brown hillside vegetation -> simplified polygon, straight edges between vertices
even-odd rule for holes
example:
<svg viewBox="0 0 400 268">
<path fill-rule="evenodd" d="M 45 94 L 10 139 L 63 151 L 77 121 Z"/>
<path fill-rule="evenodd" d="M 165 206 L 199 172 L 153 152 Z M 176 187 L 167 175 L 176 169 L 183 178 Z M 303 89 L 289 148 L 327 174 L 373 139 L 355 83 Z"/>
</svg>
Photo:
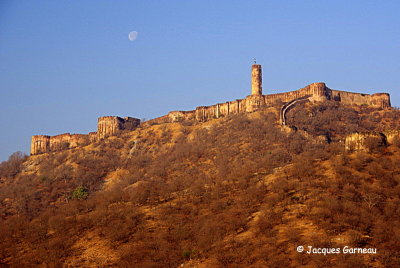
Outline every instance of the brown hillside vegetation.
<svg viewBox="0 0 400 268">
<path fill-rule="evenodd" d="M 396 110 L 381 110 L 364 107 L 352 107 L 334 104 L 312 105 L 307 103 L 288 111 L 288 122 L 300 131 L 283 131 L 278 124 L 277 110 L 271 108 L 247 114 L 241 114 L 197 124 L 175 123 L 147 126 L 80 148 L 28 157 L 16 153 L 7 161 L 0 164 L 0 265 L 14 267 L 274 267 L 400 267 L 400 165 L 400 148 L 395 144 L 388 147 L 370 142 L 371 152 L 344 152 L 343 136 L 359 131 L 400 129 L 400 112 Z M 360 248 L 377 248 L 377 254 L 317 254 L 298 253 L 295 248 L 299 245 L 328 248 L 341 248 L 345 246 Z M 329 142 L 320 142 L 317 136 L 325 136 Z"/>
</svg>

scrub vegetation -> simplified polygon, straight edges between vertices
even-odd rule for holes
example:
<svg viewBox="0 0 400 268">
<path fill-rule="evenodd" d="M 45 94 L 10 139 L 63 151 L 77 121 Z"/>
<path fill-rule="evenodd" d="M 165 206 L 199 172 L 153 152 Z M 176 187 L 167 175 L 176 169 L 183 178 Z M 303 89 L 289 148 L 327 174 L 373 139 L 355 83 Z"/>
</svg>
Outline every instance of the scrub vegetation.
<svg viewBox="0 0 400 268">
<path fill-rule="evenodd" d="M 398 226 L 400 219 L 400 149 L 398 143 L 388 146 L 370 140 L 370 152 L 345 152 L 342 140 L 347 135 L 357 131 L 380 131 L 400 128 L 399 111 L 395 109 L 385 111 L 362 107 L 340 106 L 329 103 L 317 106 L 308 104 L 297 107 L 288 113 L 288 124 L 296 126 L 297 131 L 285 131 L 278 125 L 277 110 L 271 108 L 248 114 L 241 114 L 204 123 L 172 123 L 145 127 L 80 148 L 28 157 L 18 152 L 0 165 L 0 265 L 15 267 L 60 267 L 64 266 L 101 267 L 217 267 L 297 267 L 304 265 L 311 267 L 400 267 L 400 234 Z M 299 253 L 295 250 L 298 245 L 329 248 L 345 247 L 376 248 L 378 254 L 337 254 L 323 255 Z M 326 137 L 325 143 L 316 137 Z"/>
</svg>

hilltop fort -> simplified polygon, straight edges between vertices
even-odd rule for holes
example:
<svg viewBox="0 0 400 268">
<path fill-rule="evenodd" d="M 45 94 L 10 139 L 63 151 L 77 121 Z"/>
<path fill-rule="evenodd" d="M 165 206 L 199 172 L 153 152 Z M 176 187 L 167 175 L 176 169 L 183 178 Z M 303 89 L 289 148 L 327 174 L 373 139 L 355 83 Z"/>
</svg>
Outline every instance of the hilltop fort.
<svg viewBox="0 0 400 268">
<path fill-rule="evenodd" d="M 280 106 L 280 123 L 285 126 L 285 112 L 292 106 L 301 101 L 321 102 L 329 100 L 350 105 L 363 105 L 385 109 L 391 107 L 390 96 L 388 93 L 365 94 L 342 91 L 330 89 L 322 82 L 311 84 L 303 88 L 285 93 L 271 94 L 263 95 L 262 84 L 262 70 L 261 65 L 253 63 L 251 73 L 251 94 L 244 98 L 208 106 L 202 106 L 190 111 L 173 111 L 163 116 L 141 123 L 139 119 L 130 117 L 105 116 L 98 119 L 98 127 L 97 132 L 92 132 L 88 134 L 73 134 L 67 133 L 55 136 L 39 135 L 32 136 L 31 145 L 31 155 L 33 155 L 83 146 L 117 134 L 121 131 L 131 131 L 136 129 L 140 125 L 146 125 L 184 121 L 189 120 L 198 122 L 202 122 L 217 118 L 225 117 L 234 114 L 252 112 L 265 107 Z"/>
</svg>

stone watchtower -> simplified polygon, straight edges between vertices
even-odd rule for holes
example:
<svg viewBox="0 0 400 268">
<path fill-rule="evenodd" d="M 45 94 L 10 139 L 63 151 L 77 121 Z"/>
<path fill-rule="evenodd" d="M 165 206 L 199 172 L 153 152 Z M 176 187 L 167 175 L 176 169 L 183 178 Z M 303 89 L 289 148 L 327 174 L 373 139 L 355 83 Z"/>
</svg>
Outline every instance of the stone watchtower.
<svg viewBox="0 0 400 268">
<path fill-rule="evenodd" d="M 262 95 L 262 74 L 261 65 L 257 64 L 253 64 L 252 67 L 252 86 L 252 95 Z"/>
<path fill-rule="evenodd" d="M 246 99 L 246 106 L 245 111 L 250 112 L 256 111 L 257 110 L 261 107 L 265 105 L 265 99 L 263 95 L 262 94 L 262 76 L 261 65 L 257 64 L 253 64 L 252 66 L 251 77 L 251 95 L 247 96 Z"/>
</svg>

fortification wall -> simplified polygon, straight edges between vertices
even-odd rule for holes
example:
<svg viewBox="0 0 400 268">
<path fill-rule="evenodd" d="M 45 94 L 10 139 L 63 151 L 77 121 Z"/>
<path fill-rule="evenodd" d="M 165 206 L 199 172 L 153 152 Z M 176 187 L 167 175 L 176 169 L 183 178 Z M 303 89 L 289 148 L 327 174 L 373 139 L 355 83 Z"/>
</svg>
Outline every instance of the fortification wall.
<svg viewBox="0 0 400 268">
<path fill-rule="evenodd" d="M 265 103 L 269 106 L 281 102 L 286 103 L 299 98 L 307 97 L 307 96 L 312 98 L 312 100 L 318 101 L 322 101 L 328 99 L 328 93 L 329 89 L 326 87 L 325 83 L 314 83 L 307 86 L 298 90 L 283 93 L 264 95 L 265 99 Z"/>
<path fill-rule="evenodd" d="M 348 151 L 367 151 L 368 149 L 366 145 L 366 142 L 368 138 L 377 138 L 377 139 L 381 137 L 379 134 L 375 133 L 354 133 L 350 135 L 348 135 L 345 139 L 345 150 Z"/>
<path fill-rule="evenodd" d="M 371 96 L 371 101 L 372 101 L 371 105 L 374 105 L 372 106 L 383 108 L 383 109 L 391 107 L 390 96 L 388 93 L 376 93 L 372 95 Z"/>
<path fill-rule="evenodd" d="M 148 126 L 152 125 L 153 124 L 159 124 L 168 123 L 169 121 L 169 116 L 167 115 L 165 115 L 163 116 L 146 121 L 144 123 L 140 124 L 145 127 Z"/>
<path fill-rule="evenodd" d="M 103 139 L 107 137 L 115 135 L 119 132 L 123 130 L 128 130 L 130 131 L 136 129 L 138 125 L 139 127 L 140 121 L 140 119 L 128 117 L 123 118 L 114 116 L 104 116 L 106 117 L 102 117 L 98 118 L 98 129 L 97 133 L 98 135 L 98 139 Z"/>
<path fill-rule="evenodd" d="M 91 143 L 96 142 L 98 139 L 98 133 L 96 132 L 91 132 L 88 134 L 89 142 Z"/>
<path fill-rule="evenodd" d="M 128 131 L 136 129 L 140 123 L 140 119 L 128 117 L 122 118 L 114 116 L 107 116 L 105 117 L 100 117 L 98 120 L 98 132 L 91 132 L 88 134 L 74 134 L 66 133 L 54 136 L 38 135 L 32 136 L 31 143 L 31 155 L 63 150 L 88 145 L 86 144 L 92 143 L 109 136 L 115 135 L 119 132 L 123 130 L 128 130 Z"/>
<path fill-rule="evenodd" d="M 50 137 L 50 151 L 58 151 L 62 150 L 67 149 L 70 147 L 70 143 L 71 137 L 70 133 L 64 133 L 66 134 L 62 134 Z"/>
<path fill-rule="evenodd" d="M 58 135 L 54 136 L 50 136 L 40 135 L 32 136 L 31 147 L 31 155 L 35 155 L 37 154 L 68 149 L 86 145 L 91 142 L 89 135 L 81 134 L 75 134 L 65 133 Z"/>
<path fill-rule="evenodd" d="M 382 108 L 386 108 L 391 107 L 390 100 L 390 95 L 386 93 L 377 93 L 372 95 L 368 94 L 348 92 L 344 91 L 334 90 L 330 90 L 330 99 L 341 102 L 345 104 L 352 105 L 365 105 Z"/>
<path fill-rule="evenodd" d="M 346 104 L 369 105 L 384 108 L 390 107 L 390 98 L 389 94 L 381 93 L 371 95 L 332 90 L 326 87 L 325 83 L 314 83 L 298 90 L 282 93 L 266 95 L 262 95 L 262 74 L 261 65 L 255 64 L 252 67 L 251 94 L 245 98 L 209 106 L 201 106 L 191 111 L 174 111 L 160 117 L 144 122 L 142 126 L 148 126 L 152 124 L 158 124 L 191 120 L 201 122 L 216 118 L 224 117 L 233 114 L 256 111 L 262 107 L 288 103 L 301 98 L 306 98 L 312 101 L 321 101 L 330 100 L 339 101 Z M 42 153 L 61 150 L 80 146 L 103 139 L 107 137 L 117 135 L 120 131 L 125 130 L 131 131 L 137 128 L 140 124 L 140 119 L 128 117 L 123 118 L 114 116 L 107 116 L 98 118 L 98 128 L 97 132 L 92 132 L 87 135 L 83 134 L 72 134 L 67 133 L 51 137 L 43 135 L 33 136 L 31 144 L 31 155 Z M 354 142 L 362 138 L 353 137 Z M 363 141 L 358 141 L 357 149 Z M 353 138 L 349 137 L 349 144 Z"/>
<path fill-rule="evenodd" d="M 66 133 L 61 135 L 51 136 L 50 139 L 50 151 L 58 151 L 81 146 L 84 146 L 90 143 L 90 139 L 89 135 L 83 134 L 74 134 Z"/>
<path fill-rule="evenodd" d="M 256 83 L 259 79 L 257 78 L 252 84 L 257 90 L 252 91 L 253 94 L 248 96 L 244 99 L 239 99 L 232 101 L 217 104 L 209 106 L 200 106 L 191 111 L 175 111 L 171 112 L 166 116 L 161 117 L 148 121 L 148 123 L 158 123 L 177 122 L 187 120 L 193 120 L 201 122 L 243 112 L 254 112 L 262 107 L 271 106 L 276 104 L 287 103 L 300 98 L 308 97 L 309 100 L 319 102 L 329 100 L 339 101 L 347 104 L 368 105 L 381 107 L 383 108 L 390 107 L 390 95 L 385 93 L 380 93 L 372 95 L 333 90 L 329 89 L 325 84 L 321 82 L 311 84 L 301 89 L 284 93 L 271 94 L 267 95 L 259 95 L 260 84 Z M 257 71 L 255 77 L 259 74 L 256 67 L 252 69 Z"/>
<path fill-rule="evenodd" d="M 392 131 L 387 131 L 383 133 L 386 137 L 387 143 L 390 144 L 396 144 L 394 143 L 400 141 L 400 130 L 390 130 Z"/>
<path fill-rule="evenodd" d="M 355 133 L 348 135 L 345 139 L 345 150 L 350 151 L 368 151 L 368 140 L 369 138 L 373 138 L 377 141 L 381 142 L 381 144 L 387 145 L 391 145 L 396 143 L 400 138 L 400 130 L 392 130 L 390 131 L 386 131 L 382 133 L 373 133 L 375 132 L 367 133 Z"/>
<path fill-rule="evenodd" d="M 33 155 L 43 153 L 50 151 L 50 136 L 44 135 L 35 135 L 37 136 L 32 136 L 31 141 L 31 155 Z"/>
<path fill-rule="evenodd" d="M 360 105 L 369 105 L 372 103 L 371 99 L 371 95 L 367 94 L 363 94 L 348 92 L 336 90 L 331 90 L 331 96 L 330 96 L 332 100 L 339 101 L 345 104 L 349 104 L 349 105 L 353 104 Z"/>
<path fill-rule="evenodd" d="M 255 99 L 259 100 L 263 100 L 263 95 L 251 95 L 244 99 L 236 99 L 238 100 L 223 103 L 219 103 L 211 106 L 203 106 L 197 107 L 195 111 L 195 115 L 194 120 L 201 122 L 206 121 L 215 118 L 219 118 L 228 116 L 228 115 L 252 111 L 251 108 L 252 107 L 251 102 L 247 99 L 250 98 L 251 100 Z"/>
<path fill-rule="evenodd" d="M 194 110 L 190 111 L 173 111 L 168 113 L 168 118 L 167 122 L 179 122 L 184 121 L 196 119 L 195 118 L 196 115 Z"/>
</svg>

